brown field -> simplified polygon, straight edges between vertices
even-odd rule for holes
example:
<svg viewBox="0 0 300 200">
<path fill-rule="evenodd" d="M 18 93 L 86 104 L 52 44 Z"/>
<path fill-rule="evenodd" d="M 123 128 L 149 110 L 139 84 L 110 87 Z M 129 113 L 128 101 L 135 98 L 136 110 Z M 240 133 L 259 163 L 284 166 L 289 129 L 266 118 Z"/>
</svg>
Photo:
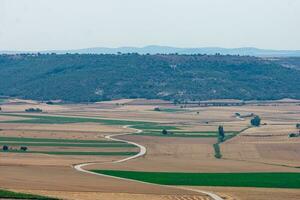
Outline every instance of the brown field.
<svg viewBox="0 0 300 200">
<path fill-rule="evenodd" d="M 225 131 L 239 131 L 248 127 L 250 118 L 239 119 L 235 117 L 235 113 L 246 115 L 252 113 L 259 115 L 266 124 L 256 128 L 250 128 L 220 145 L 223 159 L 215 159 L 213 145 L 218 140 L 214 138 L 196 138 L 143 136 L 135 135 L 119 136 L 120 139 L 124 139 L 144 145 L 147 149 L 147 153 L 144 157 L 118 164 L 103 164 L 124 157 L 118 156 L 74 156 L 10 153 L 0 153 L 0 187 L 18 191 L 22 191 L 59 197 L 65 199 L 107 199 L 125 200 L 129 199 L 146 200 L 190 200 L 209 200 L 206 195 L 180 189 L 146 184 L 92 175 L 76 171 L 71 166 L 75 164 L 89 162 L 97 162 L 102 163 L 85 167 L 89 169 L 112 169 L 146 171 L 195 172 L 300 172 L 300 159 L 300 138 L 289 138 L 288 134 L 296 131 L 295 123 L 300 122 L 300 107 L 298 103 L 284 102 L 276 102 L 264 105 L 259 104 L 231 107 L 196 107 L 196 106 L 181 108 L 170 103 L 157 100 L 125 100 L 87 104 L 48 105 L 34 101 L 13 100 L 1 105 L 3 112 L 25 114 L 24 109 L 32 107 L 41 108 L 50 115 L 81 116 L 157 122 L 175 126 L 187 131 L 216 131 L 219 124 L 224 126 Z M 106 125 L 95 123 L 49 124 L 0 123 L 0 136 L 10 137 L 103 140 L 105 135 L 132 132 L 132 129 L 126 129 L 120 126 Z M 300 191 L 287 189 L 235 188 L 215 187 L 197 187 L 203 190 L 215 192 L 226 199 L 245 200 L 259 200 L 280 199 L 291 200 L 300 199 Z M 136 151 L 136 148 L 88 148 L 66 147 L 30 147 L 30 150 L 65 151 Z M 23 118 L 0 115 L 0 121 L 18 120 Z M 154 111 L 155 107 L 165 108 L 171 111 Z"/>
</svg>

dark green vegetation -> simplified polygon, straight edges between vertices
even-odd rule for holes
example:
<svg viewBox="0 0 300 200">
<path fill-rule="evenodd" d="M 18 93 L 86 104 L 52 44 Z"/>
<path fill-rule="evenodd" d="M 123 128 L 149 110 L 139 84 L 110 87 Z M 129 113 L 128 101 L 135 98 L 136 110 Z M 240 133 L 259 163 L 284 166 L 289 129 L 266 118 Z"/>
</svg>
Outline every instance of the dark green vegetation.
<svg viewBox="0 0 300 200">
<path fill-rule="evenodd" d="M 42 109 L 38 108 L 27 108 L 29 109 L 25 109 L 25 113 L 26 112 L 38 113 L 42 112 Z"/>
<path fill-rule="evenodd" d="M 77 54 L 59 55 L 52 54 L 44 55 L 0 55 L 0 95 L 4 95 L 29 99 L 46 100 L 61 99 L 65 101 L 80 102 L 90 102 L 113 99 L 126 98 L 157 98 L 175 101 L 217 99 L 241 99 L 245 100 L 254 99 L 260 100 L 265 99 L 296 98 L 300 99 L 300 71 L 293 68 L 284 67 L 275 61 L 246 56 L 198 55 L 143 55 L 133 54 L 111 55 L 81 55 Z"/>
<path fill-rule="evenodd" d="M 17 146 L 39 146 L 44 146 L 63 147 L 86 147 L 105 148 L 128 148 L 135 147 L 135 146 L 130 144 L 124 143 L 112 143 L 106 142 L 108 143 L 99 143 L 101 144 L 93 143 L 92 144 L 86 143 L 82 143 L 84 144 L 78 143 L 39 143 L 13 142 L 4 142 L 0 140 L 0 145 Z"/>
<path fill-rule="evenodd" d="M 258 116 L 256 116 L 250 120 L 251 125 L 254 126 L 260 126 L 261 122 L 261 118 Z"/>
<path fill-rule="evenodd" d="M 225 138 L 225 134 L 223 126 L 219 126 L 218 129 L 218 140 L 219 142 L 223 142 Z"/>
<path fill-rule="evenodd" d="M 160 108 L 156 107 L 155 109 L 154 107 L 154 111 L 156 111 L 161 112 L 159 111 L 164 112 L 172 113 L 177 112 L 186 112 L 188 111 L 184 109 L 170 108 Z"/>
<path fill-rule="evenodd" d="M 221 151 L 219 143 L 215 143 L 214 145 L 213 143 L 213 146 L 215 154 L 215 156 L 214 154 L 215 158 L 219 159 L 223 158 L 222 157 Z"/>
<path fill-rule="evenodd" d="M 20 143 L 21 142 L 33 142 L 58 143 L 83 143 L 81 144 L 88 143 L 93 143 L 100 144 L 105 143 L 103 144 L 110 143 L 116 144 L 120 143 L 123 144 L 123 142 L 115 141 L 96 140 L 85 140 L 67 139 L 62 139 L 44 138 L 33 138 L 15 137 L 0 137 L 0 141 L 2 142 L 5 141 L 12 142 L 16 142 Z"/>
<path fill-rule="evenodd" d="M 167 130 L 167 134 L 163 134 L 161 130 L 145 130 L 144 132 L 136 134 L 137 135 L 155 136 L 164 137 L 193 137 L 212 138 L 216 138 L 218 137 L 218 133 L 215 131 L 200 131 L 196 132 L 192 131 L 171 130 L 172 131 Z M 227 132 L 227 137 L 231 137 L 235 136 L 238 132 L 231 131 L 233 132 Z"/>
<path fill-rule="evenodd" d="M 183 173 L 161 172 L 148 172 L 126 171 L 102 170 L 92 170 L 95 172 L 103 174 L 108 175 L 131 179 L 147 182 L 166 185 L 178 185 L 201 186 L 219 186 L 242 187 L 253 187 L 276 188 L 300 188 L 300 173 L 288 173 L 282 172 L 266 173 L 262 172 L 248 173 Z"/>
<path fill-rule="evenodd" d="M 5 190 L 0 189 L 0 198 L 7 199 L 26 199 L 30 200 L 28 199 L 35 200 L 58 200 L 55 198 L 47 197 L 36 195 L 28 194 L 13 192 Z"/>
<path fill-rule="evenodd" d="M 40 154 L 57 155 L 69 155 L 86 156 L 128 156 L 137 154 L 137 152 L 98 152 L 82 151 L 78 152 L 72 151 L 26 151 L 12 150 L 6 151 L 0 150 L 0 152 L 7 153 L 32 153 L 36 154 L 36 153 Z"/>
</svg>

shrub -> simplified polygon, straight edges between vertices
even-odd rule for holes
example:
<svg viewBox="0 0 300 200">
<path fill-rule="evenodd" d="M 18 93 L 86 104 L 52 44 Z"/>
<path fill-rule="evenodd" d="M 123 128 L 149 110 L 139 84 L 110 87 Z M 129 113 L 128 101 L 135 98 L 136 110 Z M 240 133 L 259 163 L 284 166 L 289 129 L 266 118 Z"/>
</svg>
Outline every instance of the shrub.
<svg viewBox="0 0 300 200">
<path fill-rule="evenodd" d="M 5 144 L 2 148 L 3 151 L 8 151 L 9 147 L 6 145 Z"/>
<path fill-rule="evenodd" d="M 225 137 L 225 134 L 223 126 L 219 126 L 218 129 L 218 136 L 219 142 L 223 142 Z"/>
<path fill-rule="evenodd" d="M 27 151 L 28 148 L 24 146 L 21 146 L 20 149 L 22 151 Z"/>
<path fill-rule="evenodd" d="M 168 133 L 169 132 L 165 129 L 163 129 L 162 132 L 163 135 L 167 135 Z"/>
<path fill-rule="evenodd" d="M 252 118 L 250 122 L 252 126 L 260 126 L 261 120 L 259 116 L 255 116 L 253 119 Z"/>
<path fill-rule="evenodd" d="M 158 107 L 156 107 L 155 106 L 154 111 L 160 111 L 162 110 Z"/>
<path fill-rule="evenodd" d="M 24 110 L 26 111 L 24 112 L 42 112 L 42 109 L 38 108 L 29 108 Z"/>
<path fill-rule="evenodd" d="M 219 144 L 217 143 L 213 145 L 215 153 L 215 158 L 220 159 L 222 158 L 221 150 Z"/>
</svg>

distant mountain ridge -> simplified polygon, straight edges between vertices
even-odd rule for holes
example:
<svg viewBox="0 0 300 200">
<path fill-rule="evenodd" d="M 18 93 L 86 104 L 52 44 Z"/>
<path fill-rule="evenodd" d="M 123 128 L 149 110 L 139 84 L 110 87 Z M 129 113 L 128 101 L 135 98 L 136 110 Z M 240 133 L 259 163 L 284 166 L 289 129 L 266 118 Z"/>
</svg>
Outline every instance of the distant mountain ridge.
<svg viewBox="0 0 300 200">
<path fill-rule="evenodd" d="M 44 54 L 49 53 L 64 54 L 68 53 L 73 54 L 110 54 L 127 53 L 150 54 L 200 54 L 215 55 L 213 54 L 230 55 L 252 56 L 263 57 L 300 57 L 300 50 L 283 50 L 261 49 L 251 47 L 241 48 L 226 48 L 214 47 L 192 48 L 182 48 L 166 46 L 150 45 L 152 46 L 138 47 L 125 47 L 113 48 L 101 47 L 89 48 L 70 50 L 60 50 L 38 51 L 0 51 L 0 54 L 10 54 L 33 53 L 40 53 Z"/>
</svg>

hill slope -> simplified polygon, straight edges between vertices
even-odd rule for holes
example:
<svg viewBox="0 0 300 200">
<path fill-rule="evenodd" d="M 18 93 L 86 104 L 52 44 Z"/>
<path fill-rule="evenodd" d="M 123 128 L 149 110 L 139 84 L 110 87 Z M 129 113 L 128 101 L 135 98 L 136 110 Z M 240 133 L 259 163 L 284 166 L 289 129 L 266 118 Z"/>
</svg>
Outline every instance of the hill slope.
<svg viewBox="0 0 300 200">
<path fill-rule="evenodd" d="M 263 99 L 300 98 L 300 71 L 292 68 L 283 67 L 278 63 L 253 57 L 227 56 L 183 55 L 140 55 L 136 54 L 110 55 L 54 55 L 0 55 L 0 95 L 7 95 L 40 100 L 59 99 L 76 102 L 82 102 L 121 98 L 157 98 L 171 100 L 199 100 L 231 98 L 248 100 L 253 99 Z"/>
</svg>

